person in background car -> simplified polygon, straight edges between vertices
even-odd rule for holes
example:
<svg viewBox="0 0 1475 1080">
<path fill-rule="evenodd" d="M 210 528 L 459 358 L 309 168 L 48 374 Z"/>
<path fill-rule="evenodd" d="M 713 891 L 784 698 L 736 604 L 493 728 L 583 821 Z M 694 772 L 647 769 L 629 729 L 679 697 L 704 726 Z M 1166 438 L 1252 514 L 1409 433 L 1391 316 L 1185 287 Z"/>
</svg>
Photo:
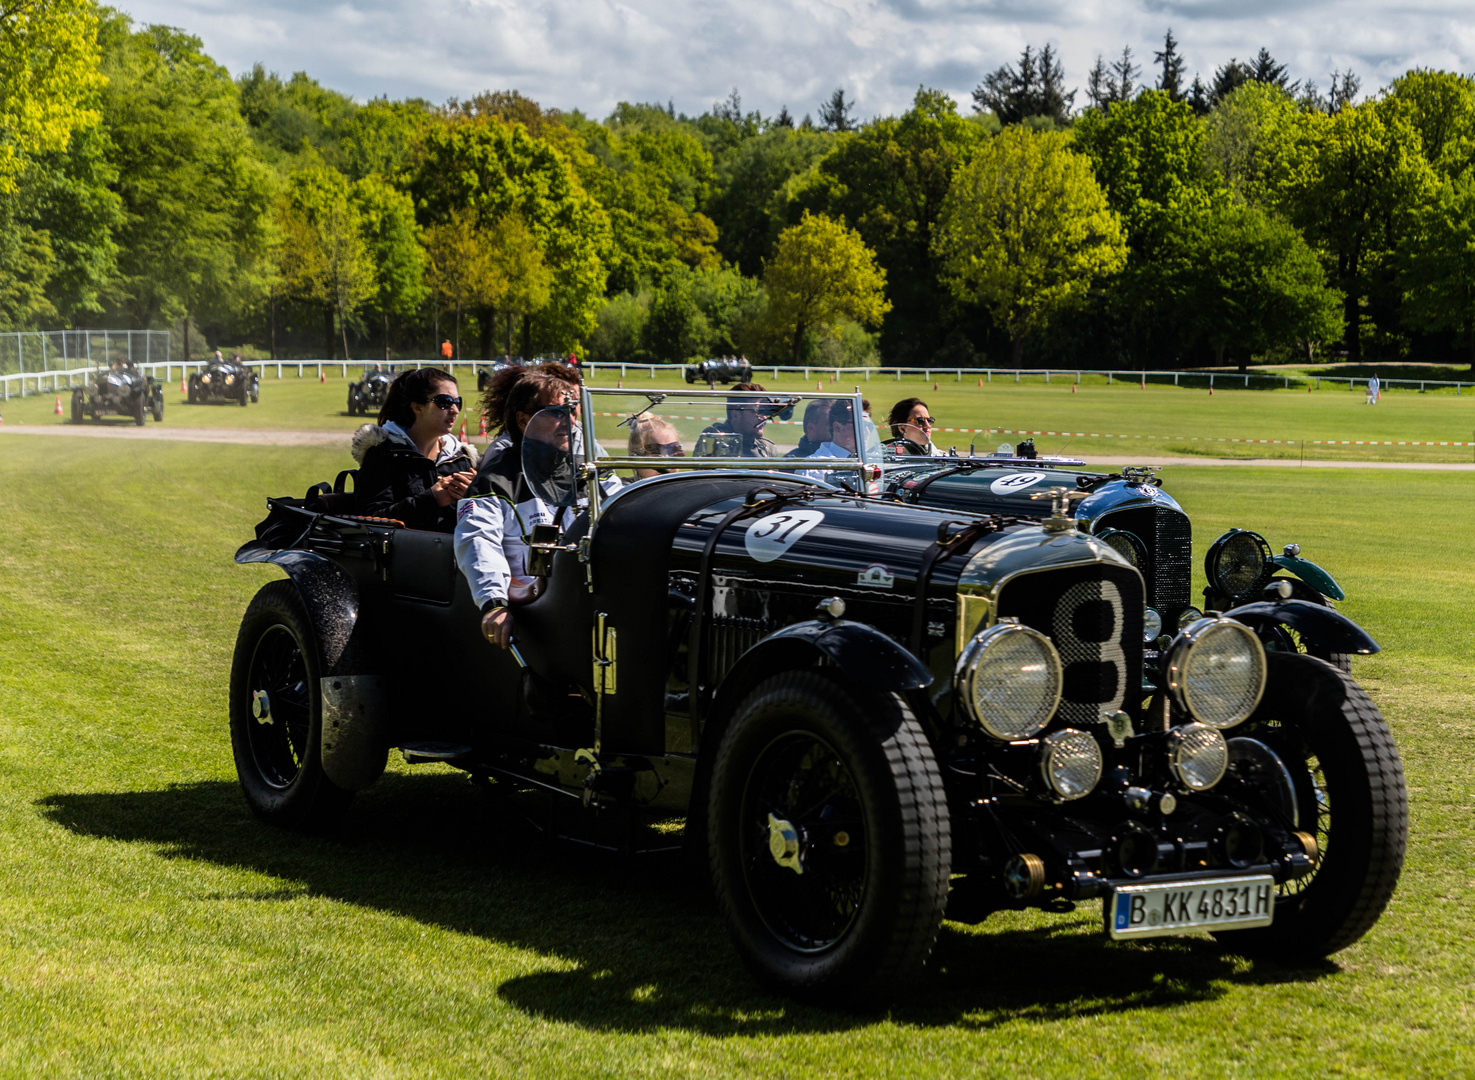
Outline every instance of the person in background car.
<svg viewBox="0 0 1475 1080">
<path fill-rule="evenodd" d="M 727 404 L 727 417 L 725 421 L 712 424 L 702 431 L 702 435 L 738 435 L 739 457 L 775 457 L 774 443 L 762 435 L 763 427 L 773 415 L 756 399 L 729 398 Z M 762 385 L 754 383 L 738 383 L 732 388 L 736 392 L 760 392 L 765 389 Z"/>
<path fill-rule="evenodd" d="M 931 438 L 936 422 L 925 402 L 918 398 L 906 398 L 893 405 L 887 420 L 893 437 L 885 443 L 894 453 L 928 456 L 940 455 Z"/>
<path fill-rule="evenodd" d="M 813 455 L 829 437 L 829 417 L 831 401 L 823 399 L 811 400 L 806 407 L 803 418 L 803 433 L 796 448 L 786 453 L 784 457 L 807 457 Z"/>
<path fill-rule="evenodd" d="M 364 424 L 353 435 L 351 452 L 360 465 L 355 481 L 357 513 L 398 519 L 411 528 L 450 533 L 455 525 L 455 503 L 464 495 L 475 474 L 480 454 L 452 434 L 462 403 L 455 378 L 439 368 L 419 368 L 404 372 L 391 383 L 376 424 Z"/>
</svg>

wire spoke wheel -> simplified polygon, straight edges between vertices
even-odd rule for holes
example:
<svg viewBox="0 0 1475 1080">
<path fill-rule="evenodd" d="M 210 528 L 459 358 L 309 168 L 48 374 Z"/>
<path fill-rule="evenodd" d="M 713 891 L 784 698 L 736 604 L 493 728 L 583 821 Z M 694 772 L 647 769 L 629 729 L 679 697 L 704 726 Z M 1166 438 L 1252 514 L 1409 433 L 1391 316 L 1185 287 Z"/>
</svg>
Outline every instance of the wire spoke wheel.
<svg viewBox="0 0 1475 1080">
<path fill-rule="evenodd" d="M 310 720 L 308 677 L 301 647 L 287 626 L 277 624 L 268 628 L 258 640 L 248 681 L 253 701 L 253 724 L 248 725 L 251 749 L 262 776 L 273 787 L 286 788 L 300 773 L 305 756 Z"/>
</svg>

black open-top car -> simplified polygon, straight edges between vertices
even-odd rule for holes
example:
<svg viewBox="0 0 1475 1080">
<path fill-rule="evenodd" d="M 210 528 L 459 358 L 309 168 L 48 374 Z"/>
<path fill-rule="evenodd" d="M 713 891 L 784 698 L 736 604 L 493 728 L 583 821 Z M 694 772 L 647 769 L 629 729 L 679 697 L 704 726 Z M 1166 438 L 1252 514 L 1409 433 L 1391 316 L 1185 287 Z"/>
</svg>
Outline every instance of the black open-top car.
<svg viewBox="0 0 1475 1080">
<path fill-rule="evenodd" d="M 86 416 L 98 421 L 103 415 L 122 415 L 132 417 L 138 426 L 143 426 L 150 415 L 157 421 L 162 421 L 164 412 L 163 387 L 154 378 L 139 371 L 130 364 L 118 364 L 95 371 L 85 386 L 73 389 L 71 403 L 71 421 L 80 424 Z"/>
<path fill-rule="evenodd" d="M 704 383 L 738 383 L 752 381 L 753 371 L 751 364 L 745 359 L 724 357 L 707 359 L 687 366 L 684 370 L 684 377 L 687 384 Z"/>
<path fill-rule="evenodd" d="M 635 395 L 583 390 L 576 428 L 566 405 L 546 414 L 558 437 L 525 461 L 524 481 L 556 506 L 590 502 L 568 530 L 529 536 L 533 577 L 513 591 L 514 650 L 502 652 L 480 636 L 480 614 L 452 557 L 452 538 L 279 497 L 236 561 L 273 563 L 288 575 L 260 590 L 241 623 L 229 685 L 232 745 L 246 800 L 260 817 L 291 827 L 324 823 L 378 778 L 393 747 L 410 762 L 444 761 L 519 797 L 535 791 L 595 823 L 624 822 L 629 845 L 646 844 L 643 824 L 685 821 L 685 843 L 701 853 L 739 955 L 763 984 L 826 1003 L 884 1000 L 922 969 L 944 918 L 978 922 L 994 911 L 1033 908 L 1059 913 L 1100 901 L 1104 932 L 1119 939 L 1208 931 L 1235 953 L 1312 958 L 1346 947 L 1373 926 L 1396 887 L 1407 834 L 1406 794 L 1399 755 L 1377 707 L 1348 675 L 1316 657 L 1275 647 L 1276 627 L 1288 622 L 1347 653 L 1378 648 L 1340 613 L 1264 590 L 1244 604 L 1159 631 L 1146 613 L 1155 596 L 1180 623 L 1187 597 L 1154 594 L 1153 568 L 1079 526 L 1086 486 L 1036 482 L 1047 499 L 974 512 L 900 502 L 878 491 L 884 464 L 855 396 L 857 454 L 829 459 L 780 457 L 798 439 L 803 398 L 693 391 Z M 751 409 L 767 420 L 767 457 L 638 457 L 622 456 L 623 424 L 640 411 L 663 416 L 687 444 L 725 409 Z M 1120 480 L 1121 514 L 1167 521 L 1154 486 Z M 593 477 L 656 465 L 666 471 L 607 494 Z M 410 643 L 435 641 L 434 679 Z M 582 453 L 602 442 L 615 457 Z M 1188 558 L 1186 532 L 1172 557 Z"/>
<path fill-rule="evenodd" d="M 361 380 L 349 384 L 347 396 L 347 408 L 349 415 L 353 416 L 377 413 L 384 402 L 390 384 L 395 377 L 395 368 L 382 369 L 378 364 L 364 368 Z"/>
<path fill-rule="evenodd" d="M 218 359 L 209 361 L 201 370 L 190 375 L 187 384 L 187 396 L 190 404 L 209 402 L 227 402 L 243 406 L 260 401 L 260 381 L 259 372 L 233 360 Z"/>
</svg>

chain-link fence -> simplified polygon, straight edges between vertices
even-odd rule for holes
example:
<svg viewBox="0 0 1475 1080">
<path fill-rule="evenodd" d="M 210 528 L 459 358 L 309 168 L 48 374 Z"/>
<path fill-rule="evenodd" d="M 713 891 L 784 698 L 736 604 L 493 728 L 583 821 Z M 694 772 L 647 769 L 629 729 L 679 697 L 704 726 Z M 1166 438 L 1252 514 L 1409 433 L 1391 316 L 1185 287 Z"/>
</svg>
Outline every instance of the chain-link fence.
<svg viewBox="0 0 1475 1080">
<path fill-rule="evenodd" d="M 70 329 L 53 331 L 0 333 L 0 374 L 34 374 L 51 371 L 66 371 L 97 365 L 105 366 L 114 361 L 140 363 L 167 361 L 171 358 L 171 335 L 169 331 L 102 330 Z"/>
</svg>

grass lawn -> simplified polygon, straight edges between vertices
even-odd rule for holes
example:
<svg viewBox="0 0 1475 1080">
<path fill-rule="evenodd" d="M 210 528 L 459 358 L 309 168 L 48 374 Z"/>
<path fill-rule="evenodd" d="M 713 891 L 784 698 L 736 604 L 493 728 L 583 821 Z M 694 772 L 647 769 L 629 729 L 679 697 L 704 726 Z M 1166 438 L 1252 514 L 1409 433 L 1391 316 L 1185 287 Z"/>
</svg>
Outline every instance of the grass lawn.
<svg viewBox="0 0 1475 1080">
<path fill-rule="evenodd" d="M 704 891 L 666 862 L 630 864 L 543 842 L 450 769 L 397 767 L 355 803 L 343 832 L 326 838 L 287 834 L 257 823 L 246 810 L 231 764 L 224 692 L 236 627 L 250 595 L 277 571 L 230 562 L 273 493 L 298 493 L 344 464 L 342 451 L 0 437 L 0 597 L 0 1076 L 163 1076 L 1078 1076 L 1471 1075 L 1475 1058 L 1470 973 L 1475 968 L 1474 763 L 1462 748 L 1472 710 L 1469 541 L 1475 525 L 1467 478 L 1454 474 L 1172 467 L 1165 483 L 1194 517 L 1196 551 L 1229 525 L 1262 525 L 1273 546 L 1293 540 L 1336 575 L 1350 596 L 1344 606 L 1387 650 L 1354 666 L 1393 724 L 1410 776 L 1412 832 L 1408 867 L 1390 910 L 1364 941 L 1323 963 L 1295 968 L 1228 957 L 1205 937 L 1111 944 L 1091 903 L 1069 916 L 1003 915 L 974 928 L 947 923 L 926 980 L 881 1017 L 839 1015 L 763 995 L 748 980 Z"/>
<path fill-rule="evenodd" d="M 1210 396 L 1206 388 L 1150 384 L 1144 391 L 1135 382 L 1088 377 L 1074 393 L 1070 381 L 1057 378 L 1047 385 L 1038 375 L 1016 384 L 1001 376 L 979 388 L 976 375 L 959 382 L 941 372 L 935 383 L 916 378 L 825 382 L 824 389 L 844 391 L 858 385 L 882 421 L 894 400 L 921 395 L 946 429 L 998 429 L 1068 433 L 1035 436 L 1040 453 L 1172 457 L 1197 456 L 1263 458 L 1455 462 L 1475 461 L 1475 447 L 1324 445 L 1315 440 L 1411 442 L 1475 442 L 1475 390 L 1466 393 L 1398 391 L 1386 393 L 1378 406 L 1367 407 L 1363 393 L 1327 383 L 1321 391 L 1220 389 Z M 288 369 L 283 379 L 264 378 L 260 403 L 243 408 L 233 404 L 186 404 L 175 383 L 165 388 L 165 426 L 350 432 L 363 420 L 346 414 L 347 380 L 332 376 L 322 385 L 312 375 L 299 379 Z M 55 424 L 64 431 L 71 422 L 54 414 L 54 393 L 5 402 L 0 413 L 9 424 Z M 986 451 L 1019 436 L 948 430 L 934 437 L 939 445 Z M 622 384 L 632 390 L 684 388 L 679 379 L 631 366 Z M 813 389 L 816 383 L 788 377 L 776 381 L 760 370 L 759 379 L 768 389 Z M 620 379 L 616 369 L 600 369 L 593 384 L 611 386 Z M 104 426 L 133 427 L 128 417 L 104 417 Z M 462 385 L 463 396 L 473 398 L 475 381 L 468 373 Z M 466 414 L 468 431 L 476 431 L 474 406 Z M 61 394 L 69 417 L 70 396 Z"/>
</svg>

